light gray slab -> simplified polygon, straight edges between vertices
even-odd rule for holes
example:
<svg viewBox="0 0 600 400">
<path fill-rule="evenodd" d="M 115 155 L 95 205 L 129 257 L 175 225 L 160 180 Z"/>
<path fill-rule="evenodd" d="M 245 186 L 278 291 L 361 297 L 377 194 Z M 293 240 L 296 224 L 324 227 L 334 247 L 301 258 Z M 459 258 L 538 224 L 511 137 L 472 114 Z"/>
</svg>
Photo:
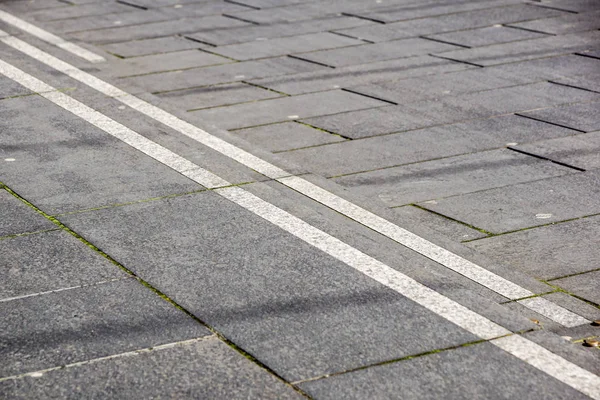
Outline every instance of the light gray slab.
<svg viewBox="0 0 600 400">
<path fill-rule="evenodd" d="M 282 94 L 240 82 L 240 83 L 221 84 L 190 89 L 166 92 L 158 94 L 159 97 L 179 107 L 183 110 L 190 110 L 222 106 L 226 106 L 234 104 L 267 99 L 272 98 L 282 97 Z"/>
<path fill-rule="evenodd" d="M 2 76 L 0 78 L 0 100 L 11 97 L 16 96 L 28 95 L 34 93 L 28 89 L 9 79 Z M 1 102 L 0 104 L 0 108 L 4 108 Z M 1 147 L 0 151 L 2 151 Z"/>
<path fill-rule="evenodd" d="M 542 296 L 545 298 L 573 312 L 578 314 L 591 321 L 598 320 L 600 317 L 600 309 L 575 297 L 563 292 L 556 292 Z M 593 327 L 592 323 L 591 324 L 586 325 L 589 328 Z M 600 364 L 595 367 L 600 369 Z"/>
<path fill-rule="evenodd" d="M 441 43 L 420 38 L 414 38 L 371 44 L 366 44 L 330 50 L 319 51 L 301 55 L 301 58 L 337 67 L 368 63 L 408 57 L 436 52 L 449 51 L 458 47 L 449 44 Z"/>
<path fill-rule="evenodd" d="M 600 213 L 600 204 L 597 200 L 597 195 L 600 188 L 600 173 L 597 169 L 558 177 L 549 178 L 534 182 L 526 183 L 438 200 L 436 204 L 430 203 L 420 203 L 425 207 L 494 233 L 506 232 L 594 214 Z"/>
<path fill-rule="evenodd" d="M 28 14 L 28 17 L 34 20 L 41 21 L 49 21 L 75 18 L 125 12 L 132 11 L 132 7 L 115 2 L 103 2 L 101 3 L 95 3 L 80 5 L 45 9 L 32 12 Z"/>
<path fill-rule="evenodd" d="M 338 183 L 350 188 L 366 196 L 377 197 L 390 206 L 397 206 L 431 200 L 468 193 L 556 176 L 570 174 L 574 170 L 546 161 L 504 149 L 481 152 L 395 167 L 345 176 L 333 179 Z"/>
<path fill-rule="evenodd" d="M 532 111 L 523 114 L 523 115 L 540 120 L 586 132 L 600 130 L 600 102 L 591 102 L 587 103 L 577 104 Z"/>
<path fill-rule="evenodd" d="M 478 151 L 504 147 L 510 143 L 523 143 L 548 138 L 569 136 L 577 132 L 576 131 L 513 115 L 494 118 L 469 121 L 468 122 L 358 140 L 331 144 L 314 148 L 296 150 L 285 153 L 285 157 L 294 163 L 305 166 L 318 174 L 328 177 L 406 164 Z M 347 134 L 349 128 L 345 127 L 335 133 Z M 383 109 L 372 109 L 373 114 Z M 351 119 L 358 124 L 361 119 Z M 364 129 L 373 129 L 368 126 Z"/>
<path fill-rule="evenodd" d="M 574 12 L 583 12 L 600 9 L 600 6 L 597 1 L 593 0 L 542 0 L 541 5 Z"/>
<path fill-rule="evenodd" d="M 9 376 L 134 350 L 209 335 L 210 331 L 134 279 L 128 279 L 0 303 L 0 307 L 3 317 L 0 321 L 0 351 L 4 360 L 0 368 L 0 376 Z"/>
<path fill-rule="evenodd" d="M 0 299 L 29 295 L 41 292 L 101 282 L 113 279 L 128 277 L 123 271 L 70 234 L 64 231 L 48 232 L 0 240 L 0 252 L 3 256 L 0 262 L 3 278 L 0 284 Z"/>
<path fill-rule="evenodd" d="M 558 16 L 565 13 L 547 8 L 536 7 L 528 4 L 518 4 L 504 7 L 498 7 L 472 11 L 461 12 L 425 18 L 420 18 L 386 24 L 376 24 L 362 27 L 340 30 L 340 33 L 367 40 L 378 42 L 438 33 L 471 29 L 512 22 L 525 21 L 538 18 Z"/>
<path fill-rule="evenodd" d="M 263 369 L 254 364 L 221 341 L 213 337 L 196 342 L 179 345 L 172 348 L 156 350 L 127 357 L 122 357 L 45 373 L 42 377 L 28 377 L 0 383 L 0 396 L 13 399 L 50 398 L 75 399 L 88 398 L 169 398 L 274 399 L 300 399 L 305 398 Z"/>
<path fill-rule="evenodd" d="M 332 114 L 346 111 L 378 107 L 387 104 L 380 101 L 340 90 L 273 99 L 224 107 L 212 108 L 193 112 L 198 118 L 208 123 L 212 123 L 225 129 L 249 127 L 263 124 L 287 121 L 319 115 Z"/>
<path fill-rule="evenodd" d="M 600 292 L 598 288 L 600 280 L 600 271 L 597 270 L 583 274 L 552 281 L 552 284 L 556 285 L 586 300 L 596 304 L 596 306 L 600 305 Z"/>
<path fill-rule="evenodd" d="M 322 32 L 296 36 L 277 38 L 224 46 L 220 46 L 212 50 L 216 53 L 239 60 L 247 60 L 278 56 L 289 54 L 301 53 L 324 49 L 357 45 L 363 43 L 362 41 L 326 32 Z"/>
<path fill-rule="evenodd" d="M 226 14 L 250 10 L 250 8 L 232 2 L 216 1 L 196 1 L 183 4 L 181 2 L 159 9 L 164 13 L 169 15 L 173 18 L 181 18 L 204 17 L 212 15 Z M 157 7 L 153 1 L 149 3 L 150 8 Z"/>
<path fill-rule="evenodd" d="M 194 195 L 67 216 L 67 223 L 193 313 L 288 380 L 296 380 L 338 371 L 388 359 L 472 340 L 473 336 L 334 259 L 213 193 L 200 193 Z M 434 332 L 444 331 L 442 338 Z"/>
<path fill-rule="evenodd" d="M 61 2 L 57 0 L 29 0 L 25 1 L 20 1 L 4 2 L 3 6 L 11 12 L 23 13 L 30 12 L 36 10 L 47 9 L 57 7 L 65 7 L 65 3 Z"/>
<path fill-rule="evenodd" d="M 527 153 L 547 158 L 548 159 L 587 170 L 600 168 L 600 132 L 592 132 L 563 138 L 551 139 L 549 140 L 514 146 L 514 148 Z"/>
<path fill-rule="evenodd" d="M 168 36 L 158 38 L 116 43 L 103 46 L 104 50 L 122 57 L 136 57 L 154 54 L 178 52 L 179 51 L 207 47 L 207 45 L 178 36 Z M 172 55 L 176 57 L 177 53 Z"/>
<path fill-rule="evenodd" d="M 573 221 L 531 229 L 479 240 L 465 244 L 494 260 L 507 263 L 514 267 L 540 279 L 550 279 L 591 270 L 597 268 L 597 258 L 594 251 L 588 251 L 596 246 L 597 238 L 600 233 L 600 217 L 591 217 Z"/>
<path fill-rule="evenodd" d="M 444 217 L 420 208 L 412 206 L 395 207 L 393 209 L 398 215 L 398 221 L 402 224 L 403 220 L 407 218 L 427 228 L 434 230 L 451 239 L 457 242 L 479 238 L 487 236 L 486 234 L 477 230 Z"/>
<path fill-rule="evenodd" d="M 294 122 L 285 122 L 276 124 L 268 125 L 252 128 L 236 130 L 235 133 L 249 142 L 269 151 L 276 152 L 337 142 L 344 141 L 341 137 L 301 124 Z"/>
<path fill-rule="evenodd" d="M 3 133 L 3 146 L 6 156 L 14 158 L 14 162 L 6 162 L 3 166 L 3 178 L 17 192 L 49 214 L 53 214 L 161 196 L 176 193 L 183 193 L 203 189 L 201 186 L 92 125 L 38 96 L 27 96 L 2 103 L 7 106 L 0 110 L 0 129 Z"/>
<path fill-rule="evenodd" d="M 102 66 L 102 68 L 108 70 L 114 76 L 119 77 L 136 76 L 168 71 L 183 70 L 198 67 L 203 67 L 231 63 L 232 60 L 202 51 L 195 49 L 172 52 L 170 53 L 158 54 L 142 56 L 123 60 L 118 59 L 108 64 Z"/>
<path fill-rule="evenodd" d="M 594 12 L 587 12 L 579 14 L 566 14 L 558 17 L 542 19 L 519 23 L 515 24 L 511 24 L 511 26 L 558 35 L 582 31 L 590 31 L 600 28 L 600 12 L 596 11 Z"/>
<path fill-rule="evenodd" d="M 464 30 L 428 36 L 427 37 L 449 43 L 461 45 L 469 47 L 477 47 L 490 45 L 538 38 L 547 36 L 542 33 L 510 28 L 497 24 L 493 26 L 469 30 Z"/>
<path fill-rule="evenodd" d="M 0 188 L 0 237 L 5 236 L 56 228 L 56 225 L 50 221 L 5 190 Z"/>
<path fill-rule="evenodd" d="M 548 57 L 555 55 L 567 54 L 584 50 L 596 45 L 600 39 L 600 32 L 594 31 L 589 32 L 577 33 L 564 35 L 553 37 L 548 37 L 517 42 L 493 45 L 479 48 L 459 50 L 439 53 L 440 56 L 447 57 L 456 60 L 469 62 L 484 66 Z"/>
<path fill-rule="evenodd" d="M 476 345 L 424 356 L 391 364 L 374 367 L 311 382 L 302 383 L 300 387 L 316 398 L 336 398 L 359 399 L 369 398 L 402 399 L 456 399 L 475 398 L 498 399 L 515 398 L 532 400 L 542 398 L 565 399 L 588 399 L 585 395 L 512 356 L 491 344 L 483 343 Z"/>
<path fill-rule="evenodd" d="M 53 32 L 67 33 L 85 31 L 89 31 L 106 28 L 113 29 L 133 25 L 144 24 L 168 20 L 170 16 L 162 12 L 154 10 L 142 10 L 131 8 L 132 11 L 113 14 L 99 15 L 88 17 L 55 21 L 45 22 L 43 26 Z M 115 41 L 128 41 L 124 38 L 120 40 Z"/>
<path fill-rule="evenodd" d="M 554 79 L 551 81 L 554 82 L 578 88 L 595 92 L 600 93 L 600 76 L 590 76 L 588 77 L 580 77 L 570 78 L 566 77 L 562 78 Z"/>
</svg>

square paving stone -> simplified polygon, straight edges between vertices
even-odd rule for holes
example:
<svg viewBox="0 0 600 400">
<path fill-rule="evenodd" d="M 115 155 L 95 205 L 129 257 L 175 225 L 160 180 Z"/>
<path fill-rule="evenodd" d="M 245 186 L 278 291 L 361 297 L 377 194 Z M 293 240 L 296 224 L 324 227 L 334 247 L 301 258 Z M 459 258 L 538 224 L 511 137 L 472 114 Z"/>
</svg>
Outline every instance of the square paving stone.
<svg viewBox="0 0 600 400">
<path fill-rule="evenodd" d="M 198 109 L 229 105 L 272 98 L 282 97 L 282 94 L 240 82 L 240 83 L 221 84 L 190 89 L 173 91 L 160 93 L 157 96 L 179 107 L 184 110 L 196 110 Z"/>
<path fill-rule="evenodd" d="M 0 396 L 13 399 L 50 398 L 72 399 L 91 398 L 118 398 L 122 399 L 149 398 L 275 399 L 303 399 L 304 397 L 263 369 L 254 364 L 218 339 L 212 337 L 195 342 L 182 344 L 171 348 L 154 350 L 135 355 L 104 360 L 74 367 L 44 373 L 42 377 L 28 377 L 0 382 Z"/>
<path fill-rule="evenodd" d="M 596 304 L 596 305 L 600 305 L 600 292 L 598 289 L 598 284 L 600 281 L 600 271 L 596 270 L 591 272 L 586 273 L 552 281 L 552 284 L 556 285 L 578 296 Z"/>
<path fill-rule="evenodd" d="M 429 161 L 345 176 L 333 179 L 338 183 L 368 197 L 378 197 L 391 207 L 446 197 L 524 182 L 573 173 L 572 169 L 508 150 L 493 150 Z"/>
<path fill-rule="evenodd" d="M 3 278 L 0 284 L 0 299 L 3 299 L 76 286 L 101 282 L 113 279 L 128 277 L 123 271 L 70 234 L 64 231 L 48 232 L 0 240 L 0 252 L 3 256 L 0 265 Z"/>
<path fill-rule="evenodd" d="M 521 28 L 528 29 L 535 31 L 558 35 L 582 31 L 590 31 L 600 28 L 600 12 L 596 11 L 597 12 L 589 12 L 578 14 L 566 14 L 558 17 L 535 20 L 509 25 Z"/>
<path fill-rule="evenodd" d="M 66 223 L 173 299 L 288 380 L 297 380 L 345 370 L 372 363 L 469 341 L 475 337 L 344 264 L 215 194 L 207 192 L 171 199 L 66 216 Z M 444 331 L 442 338 L 433 332 Z"/>
<path fill-rule="evenodd" d="M 456 49 L 457 47 L 450 44 L 441 43 L 419 38 L 407 39 L 371 44 L 366 44 L 330 50 L 326 50 L 302 54 L 301 58 L 336 67 L 369 63 L 413 56 Z"/>
<path fill-rule="evenodd" d="M 193 319 L 132 278 L 103 284 L 36 296 L 0 303 L 0 309 L 3 317 L 0 321 L 0 352 L 4 361 L 0 368 L 0 375 L 4 377 L 139 349 L 209 335 L 209 331 Z"/>
<path fill-rule="evenodd" d="M 308 147 L 337 142 L 344 141 L 341 137 L 301 124 L 294 122 L 286 122 L 284 123 L 274 124 L 251 128 L 236 130 L 235 133 L 249 142 L 257 145 L 264 149 L 274 152 L 279 152 L 299 148 Z"/>
<path fill-rule="evenodd" d="M 600 168 L 600 132 L 592 132 L 568 137 L 554 139 L 526 144 L 517 145 L 512 147 L 526 153 L 544 157 L 551 160 L 587 170 Z"/>
<path fill-rule="evenodd" d="M 5 236 L 37 231 L 41 230 L 57 228 L 57 226 L 30 207 L 25 204 L 4 189 L 0 189 L 0 237 Z"/>
<path fill-rule="evenodd" d="M 317 50 L 362 44 L 365 42 L 343 36 L 337 35 L 327 32 L 322 32 L 303 35 L 271 39 L 217 47 L 212 50 L 216 53 L 239 60 L 247 60 L 278 56 L 289 54 L 309 52 Z"/>
<path fill-rule="evenodd" d="M 536 119 L 566 127 L 575 129 L 586 132 L 600 130 L 600 102 L 591 102 L 550 108 L 523 113 L 523 115 Z"/>
<path fill-rule="evenodd" d="M 424 207 L 470 224 L 494 233 L 507 232 L 600 213 L 600 205 L 597 200 L 600 189 L 600 169 L 583 172 L 500 188 L 492 189 L 476 193 L 461 195 L 439 200 L 434 203 L 420 203 Z"/>
<path fill-rule="evenodd" d="M 430 38 L 453 44 L 464 45 L 462 46 L 473 47 L 486 46 L 494 44 L 504 43 L 538 38 L 547 36 L 541 33 L 509 28 L 499 25 L 476 29 L 453 32 L 428 36 Z"/>
<path fill-rule="evenodd" d="M 158 38 L 124 42 L 107 45 L 102 47 L 107 51 L 122 57 L 133 57 L 144 56 L 154 54 L 178 52 L 184 50 L 194 49 L 207 47 L 207 45 L 194 41 L 183 38 L 179 36 L 167 36 Z M 176 57 L 178 53 L 172 55 Z"/>
<path fill-rule="evenodd" d="M 334 114 L 345 111 L 372 108 L 382 106 L 387 103 L 352 93 L 337 90 L 333 91 L 280 98 L 224 107 L 211 108 L 194 112 L 195 116 L 199 119 L 226 129 L 250 127 L 263 124 L 293 120 L 319 115 Z"/>
<path fill-rule="evenodd" d="M 301 388 L 316 398 L 376 399 L 460 399 L 471 398 L 500 399 L 515 398 L 532 400 L 542 398 L 565 399 L 588 399 L 588 397 L 489 343 L 483 343 L 476 345 L 424 356 L 391 364 L 369 368 L 358 371 L 300 384 Z"/>
<path fill-rule="evenodd" d="M 591 270 L 598 268 L 596 253 L 588 250 L 597 246 L 597 238 L 600 234 L 600 217 L 596 216 L 507 234 L 466 243 L 466 245 L 484 254 L 495 261 L 506 263 L 537 278 L 546 280 Z"/>
<path fill-rule="evenodd" d="M 331 144 L 314 148 L 294 150 L 285 154 L 286 158 L 295 163 L 306 167 L 318 174 L 328 177 L 388 167 L 485 150 L 503 147 L 510 143 L 524 143 L 541 139 L 574 135 L 576 131 L 513 115 L 470 121 L 463 123 L 436 127 L 395 134 Z M 347 135 L 352 126 L 348 124 L 333 132 Z M 370 110 L 374 113 L 387 108 Z M 359 123 L 360 119 L 352 119 L 351 122 Z M 342 114 L 350 117 L 353 113 Z M 376 129 L 374 125 L 366 129 Z M 381 120 L 382 125 L 387 121 Z"/>
<path fill-rule="evenodd" d="M 49 214 L 53 214 L 150 198 L 176 193 L 183 193 L 203 189 L 198 184 L 61 108 L 38 96 L 29 96 L 2 103 L 0 111 L 0 130 L 3 134 L 5 156 L 15 158 L 14 162 L 4 162 L 3 175 L 12 189 Z"/>
</svg>

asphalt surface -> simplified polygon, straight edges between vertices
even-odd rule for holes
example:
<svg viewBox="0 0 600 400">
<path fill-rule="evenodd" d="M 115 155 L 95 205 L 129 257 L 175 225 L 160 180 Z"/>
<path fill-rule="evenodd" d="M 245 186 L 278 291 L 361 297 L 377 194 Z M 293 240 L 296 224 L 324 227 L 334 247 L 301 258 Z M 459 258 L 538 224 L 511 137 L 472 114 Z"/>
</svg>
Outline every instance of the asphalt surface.
<svg viewBox="0 0 600 400">
<path fill-rule="evenodd" d="M 277 0 L 207 1 L 185 0 L 0 0 L 0 338 L 0 398 L 316 398 L 430 399 L 449 398 L 600 399 L 600 352 L 590 344 L 600 336 L 600 274 L 598 266 L 600 195 L 600 0 L 482 1 L 341 0 L 337 1 Z"/>
</svg>

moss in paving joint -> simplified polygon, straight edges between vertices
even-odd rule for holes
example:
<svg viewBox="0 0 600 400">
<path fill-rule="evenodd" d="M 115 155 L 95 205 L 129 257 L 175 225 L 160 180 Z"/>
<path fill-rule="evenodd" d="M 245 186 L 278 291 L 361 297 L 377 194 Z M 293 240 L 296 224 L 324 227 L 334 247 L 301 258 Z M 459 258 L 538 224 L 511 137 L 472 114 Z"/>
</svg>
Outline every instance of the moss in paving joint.
<svg viewBox="0 0 600 400">
<path fill-rule="evenodd" d="M 540 279 L 539 281 L 555 289 L 556 292 L 559 292 L 564 293 L 570 296 L 582 301 L 595 307 L 600 309 L 600 305 L 584 298 L 579 296 L 560 287 L 551 283 L 548 281 Z"/>
<path fill-rule="evenodd" d="M 19 237 L 34 235 L 39 234 L 61 230 L 61 228 L 49 228 L 51 229 L 40 230 L 36 231 L 26 232 L 14 234 L 3 236 L 0 237 L 0 241 L 3 240 Z"/>
<path fill-rule="evenodd" d="M 553 290 L 551 291 L 545 292 L 531 295 L 531 296 L 522 297 L 517 299 L 513 299 L 499 303 L 500 304 L 507 304 L 521 301 L 522 300 L 530 299 L 540 297 L 554 293 L 555 293 L 559 292 L 557 290 Z"/>
<path fill-rule="evenodd" d="M 409 205 L 430 213 L 434 214 L 443 218 L 459 224 L 480 232 L 490 237 L 495 236 L 493 232 L 488 231 L 478 227 L 459 220 L 440 213 L 414 203 L 409 204 Z"/>
<path fill-rule="evenodd" d="M 300 122 L 302 121 L 295 120 L 294 122 L 311 128 L 328 134 L 342 138 L 346 140 L 353 140 L 352 138 L 344 136 L 340 134 L 314 126 L 305 122 Z M 317 146 L 312 146 L 315 147 Z"/>
<path fill-rule="evenodd" d="M 255 87 L 272 92 L 283 95 L 288 97 L 292 95 L 273 89 L 257 84 L 246 81 L 241 81 L 242 83 Z"/>
<path fill-rule="evenodd" d="M 261 362 L 249 353 L 238 346 L 209 325 L 203 321 L 162 292 L 140 277 L 133 271 L 123 265 L 79 234 L 64 224 L 56 218 L 46 213 L 11 189 L 2 182 L 0 182 L 0 187 L 4 189 L 16 198 L 58 226 L 63 230 L 72 235 L 91 249 L 128 274 L 134 278 L 141 284 L 150 290 L 177 309 L 191 318 L 214 334 L 221 340 L 236 351 L 260 367 L 264 369 L 297 392 L 307 398 L 311 398 L 306 393 L 296 386 L 287 381 L 273 370 Z"/>
<path fill-rule="evenodd" d="M 600 271 L 600 268 L 594 268 L 596 269 L 587 270 L 589 271 L 579 272 L 562 276 L 553 278 L 546 280 L 549 282 L 556 280 L 568 278 L 585 274 L 589 273 L 594 272 Z"/>
</svg>

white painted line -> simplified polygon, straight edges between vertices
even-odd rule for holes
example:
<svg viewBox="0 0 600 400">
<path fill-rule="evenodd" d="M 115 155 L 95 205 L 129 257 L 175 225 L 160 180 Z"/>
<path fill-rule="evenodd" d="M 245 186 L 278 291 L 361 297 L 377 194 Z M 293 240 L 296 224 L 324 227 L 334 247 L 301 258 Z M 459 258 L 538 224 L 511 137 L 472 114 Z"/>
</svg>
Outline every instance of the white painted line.
<svg viewBox="0 0 600 400">
<path fill-rule="evenodd" d="M 374 214 L 300 177 L 293 177 L 290 173 L 179 118 L 157 107 L 89 74 L 14 37 L 4 37 L 0 41 L 91 87 L 107 96 L 115 98 L 137 111 L 171 128 L 228 157 L 313 199 L 372 229 L 406 247 L 411 249 L 495 292 L 513 300 L 535 295 L 536 294 L 457 255 Z M 539 307 L 538 303 L 530 302 L 523 305 L 558 323 L 578 321 L 577 326 L 591 322 L 559 306 L 553 307 Z M 571 327 L 577 325 L 565 325 Z"/>
<path fill-rule="evenodd" d="M 596 375 L 570 362 L 539 345 L 521 336 L 515 335 L 511 335 L 503 338 L 492 340 L 491 343 L 533 366 L 551 376 L 585 394 L 593 399 L 600 400 L 600 378 Z"/>
<path fill-rule="evenodd" d="M 530 309 L 535 311 L 541 315 L 550 315 L 554 316 L 553 320 L 567 327 L 573 327 L 591 323 L 588 320 L 563 308 L 552 302 L 542 297 L 535 297 L 517 301 L 517 302 Z"/>
<path fill-rule="evenodd" d="M 54 45 L 90 62 L 95 63 L 106 61 L 105 58 L 79 46 L 63 39 L 44 30 L 6 12 L 0 9 L 0 20 L 40 39 Z M 0 37 L 2 37 L 5 32 L 0 32 Z"/>
<path fill-rule="evenodd" d="M 0 382 L 10 380 L 20 379 L 28 377 L 38 378 L 49 372 L 83 366 L 120 358 L 130 357 L 152 352 L 159 351 L 192 344 L 199 342 L 216 338 L 216 335 L 210 335 L 202 337 L 155 346 L 107 356 L 73 363 L 69 364 L 21 374 L 10 376 L 0 378 Z"/>
<path fill-rule="evenodd" d="M 482 339 L 489 340 L 512 334 L 509 330 L 433 290 L 383 263 L 277 207 L 238 187 L 215 188 L 214 192 L 248 210 L 382 284 Z M 129 144 L 152 157 L 165 160 L 172 169 L 187 169 L 192 163 L 134 132 L 96 111 L 62 93 L 49 91 L 40 95 Z M 519 346 L 505 346 L 507 352 L 543 371 L 549 370 L 553 376 L 574 388 L 587 394 L 594 387 L 600 388 L 600 377 L 588 373 L 580 379 L 571 376 L 568 371 L 578 367 L 556 355 L 552 356 L 561 360 L 561 365 L 570 367 L 556 371 L 528 358 L 528 354 L 540 354 L 539 345 L 522 338 Z M 49 89 L 53 88 L 0 59 L 0 73 L 22 84 Z M 215 179 L 229 183 L 197 166 L 193 169 L 198 173 L 197 182 L 205 186 L 210 186 Z M 38 376 L 44 371 L 36 371 L 28 376 Z"/>
</svg>

